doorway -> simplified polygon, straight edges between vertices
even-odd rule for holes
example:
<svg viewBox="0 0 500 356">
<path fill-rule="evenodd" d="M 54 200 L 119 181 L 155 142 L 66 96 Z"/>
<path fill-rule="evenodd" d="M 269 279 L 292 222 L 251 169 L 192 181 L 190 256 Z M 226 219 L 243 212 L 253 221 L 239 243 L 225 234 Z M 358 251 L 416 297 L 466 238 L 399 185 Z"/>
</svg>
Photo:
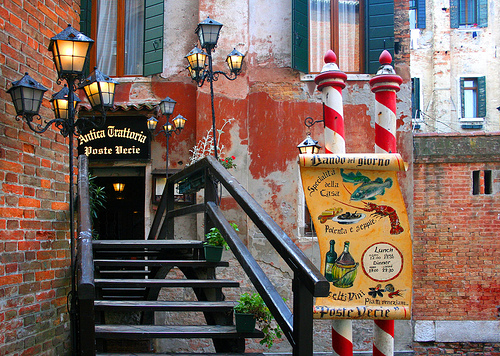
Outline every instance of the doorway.
<svg viewBox="0 0 500 356">
<path fill-rule="evenodd" d="M 145 180 L 144 173 L 138 176 L 129 176 L 130 171 L 124 169 L 114 170 L 113 176 L 107 176 L 97 168 L 92 174 L 97 177 L 93 180 L 97 186 L 104 187 L 106 198 L 103 207 L 97 210 L 97 219 L 94 220 L 94 230 L 98 235 L 98 239 L 105 240 L 140 240 L 144 239 L 145 229 L 144 219 L 145 199 Z M 122 186 L 117 186 L 118 182 Z"/>
</svg>

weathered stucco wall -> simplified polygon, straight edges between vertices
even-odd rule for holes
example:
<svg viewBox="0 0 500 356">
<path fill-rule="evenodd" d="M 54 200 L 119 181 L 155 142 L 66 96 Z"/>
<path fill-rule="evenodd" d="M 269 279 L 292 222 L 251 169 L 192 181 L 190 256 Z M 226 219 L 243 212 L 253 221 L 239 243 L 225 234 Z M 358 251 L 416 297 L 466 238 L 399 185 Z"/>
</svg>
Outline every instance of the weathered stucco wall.
<svg viewBox="0 0 500 356">
<path fill-rule="evenodd" d="M 412 77 L 420 77 L 422 96 L 421 110 L 426 114 L 421 128 L 421 132 L 467 132 L 462 129 L 459 120 L 460 112 L 459 77 L 465 77 L 486 76 L 486 91 L 487 113 L 483 128 L 484 131 L 498 131 L 500 127 L 500 112 L 496 109 L 500 104 L 499 90 L 500 86 L 498 52 L 500 45 L 500 2 L 496 0 L 489 0 L 488 5 L 488 26 L 483 28 L 450 28 L 450 5 L 448 1 L 426 1 L 426 29 L 412 29 L 411 73 Z"/>
</svg>

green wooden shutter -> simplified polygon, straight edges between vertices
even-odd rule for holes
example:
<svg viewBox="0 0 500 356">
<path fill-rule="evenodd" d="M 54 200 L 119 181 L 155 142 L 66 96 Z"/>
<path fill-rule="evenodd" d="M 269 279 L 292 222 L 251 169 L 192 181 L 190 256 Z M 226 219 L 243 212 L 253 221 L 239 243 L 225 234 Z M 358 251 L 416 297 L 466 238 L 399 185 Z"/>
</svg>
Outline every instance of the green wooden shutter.
<svg viewBox="0 0 500 356">
<path fill-rule="evenodd" d="M 163 70 L 163 33 L 164 11 L 164 4 L 163 0 L 145 0 L 144 23 L 144 58 L 143 75 L 146 76 L 161 73 Z"/>
<path fill-rule="evenodd" d="M 459 117 L 464 118 L 465 116 L 465 97 L 464 84 L 465 78 L 460 77 L 460 92 L 461 110 L 461 116 Z"/>
<path fill-rule="evenodd" d="M 308 74 L 309 68 L 309 55 L 308 51 L 309 43 L 309 34 L 308 27 L 309 29 L 308 8 L 308 0 L 292 0 L 292 68 Z"/>
<path fill-rule="evenodd" d="M 394 56 L 394 0 L 366 0 L 366 29 L 365 34 L 366 42 L 365 46 L 366 50 L 366 73 L 375 74 L 380 66 L 379 58 L 383 50 L 386 49 Z"/>
<path fill-rule="evenodd" d="M 92 0 L 81 0 L 80 13 L 80 32 L 89 37 L 91 36 L 91 22 Z"/>
<path fill-rule="evenodd" d="M 417 15 L 416 27 L 420 29 L 426 28 L 426 1 L 424 0 L 416 0 L 417 4 L 417 11 L 416 9 Z"/>
<path fill-rule="evenodd" d="M 477 0 L 477 16 L 478 26 L 481 27 L 487 27 L 488 25 L 488 0 Z"/>
<path fill-rule="evenodd" d="M 450 27 L 453 28 L 458 28 L 459 26 L 459 19 L 458 4 L 459 0 L 450 0 Z"/>
<path fill-rule="evenodd" d="M 81 0 L 80 11 L 80 32 L 89 37 L 91 37 L 91 24 L 92 4 L 92 0 Z M 90 72 L 90 64 L 88 61 L 84 72 L 84 76 L 87 77 Z M 95 47 L 95 42 L 94 45 Z"/>
<path fill-rule="evenodd" d="M 478 117 L 483 118 L 487 117 L 486 116 L 486 81 L 484 76 L 482 77 L 478 77 L 477 79 L 478 95 Z"/>
<path fill-rule="evenodd" d="M 418 118 L 420 118 L 420 78 L 414 77 L 416 78 L 411 78 L 412 88 L 412 97 L 411 95 L 412 103 L 412 117 L 413 119 Z"/>
</svg>

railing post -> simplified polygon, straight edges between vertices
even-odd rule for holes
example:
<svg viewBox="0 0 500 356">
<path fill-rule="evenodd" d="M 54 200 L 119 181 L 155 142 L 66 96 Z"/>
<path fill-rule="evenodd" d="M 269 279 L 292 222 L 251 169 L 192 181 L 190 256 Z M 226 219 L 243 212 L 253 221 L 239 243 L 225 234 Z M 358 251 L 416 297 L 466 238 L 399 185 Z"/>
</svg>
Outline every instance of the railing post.
<svg viewBox="0 0 500 356">
<path fill-rule="evenodd" d="M 210 174 L 210 170 L 205 168 L 204 172 L 205 180 L 205 189 L 204 200 L 205 206 L 209 202 L 213 202 L 217 205 L 219 205 L 217 199 L 218 199 L 217 194 L 218 182 L 214 178 L 214 176 Z M 206 209 L 205 211 L 205 233 L 207 233 L 213 225 L 210 219 Z"/>
<path fill-rule="evenodd" d="M 302 356 L 313 355 L 313 296 L 307 289 L 297 276 L 294 276 L 292 283 L 293 301 L 293 332 L 295 344 L 293 347 L 293 356 Z"/>
</svg>

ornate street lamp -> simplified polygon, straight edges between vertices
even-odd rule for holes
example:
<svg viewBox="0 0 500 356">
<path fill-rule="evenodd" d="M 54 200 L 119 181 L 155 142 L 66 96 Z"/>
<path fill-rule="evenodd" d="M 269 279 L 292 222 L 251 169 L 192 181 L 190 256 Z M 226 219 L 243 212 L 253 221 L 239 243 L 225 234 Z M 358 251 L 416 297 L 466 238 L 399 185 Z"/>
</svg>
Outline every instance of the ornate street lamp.
<svg viewBox="0 0 500 356">
<path fill-rule="evenodd" d="M 314 154 L 318 153 L 321 147 L 318 143 L 318 141 L 312 139 L 310 135 L 310 133 L 308 133 L 306 139 L 300 143 L 297 147 L 299 149 L 299 153 L 302 154 Z"/>
<path fill-rule="evenodd" d="M 217 160 L 218 158 L 215 118 L 214 99 L 213 82 L 218 80 L 220 74 L 230 80 L 235 80 L 241 71 L 244 55 L 235 49 L 225 58 L 230 71 L 229 75 L 222 71 L 213 71 L 212 58 L 212 52 L 216 46 L 218 41 L 220 31 L 223 25 L 216 21 L 207 17 L 207 19 L 199 23 L 195 32 L 198 36 L 201 49 L 197 47 L 193 48 L 185 57 L 189 64 L 188 69 L 190 77 L 197 83 L 198 87 L 202 87 L 206 79 L 210 84 L 211 103 L 212 115 L 212 130 L 214 149 L 214 155 Z M 206 52 L 202 52 L 203 48 Z M 208 58 L 208 64 L 206 63 Z"/>
<path fill-rule="evenodd" d="M 158 121 L 156 118 L 152 117 L 147 121 L 148 128 L 153 135 L 156 136 L 162 132 L 166 137 L 166 177 L 168 180 L 169 152 L 169 139 L 174 131 L 178 136 L 183 129 L 187 120 L 181 115 L 178 115 L 172 120 L 173 124 L 168 121 L 174 110 L 175 105 L 176 101 L 168 97 L 167 97 L 161 101 L 159 105 L 160 111 L 162 115 L 166 116 L 166 121 L 162 128 L 158 133 L 154 134 Z"/>
<path fill-rule="evenodd" d="M 58 76 L 57 83 L 60 84 L 65 79 L 67 83 L 62 90 L 52 96 L 51 102 L 55 115 L 54 119 L 42 122 L 39 112 L 43 95 L 46 89 L 27 74 L 20 80 L 12 83 L 12 87 L 6 91 L 11 95 L 16 112 L 16 119 L 25 121 L 31 130 L 37 133 L 43 133 L 54 124 L 63 136 L 69 138 L 69 193 L 71 266 L 71 296 L 69 304 L 72 344 L 72 353 L 76 354 L 78 349 L 77 344 L 78 336 L 77 321 L 76 269 L 74 215 L 73 168 L 74 134 L 79 135 L 87 125 L 96 126 L 104 123 L 106 111 L 113 106 L 115 85 L 118 83 L 96 70 L 88 79 L 84 80 L 84 73 L 89 61 L 89 55 L 93 40 L 69 26 L 62 32 L 51 38 L 48 49 L 52 52 L 54 61 Z M 81 118 L 75 120 L 76 106 L 80 100 L 75 94 L 76 88 L 75 82 L 80 82 L 80 88 L 83 88 L 94 110 L 101 112 L 102 118 L 98 120 L 94 118 Z M 35 123 L 34 119 L 41 121 Z"/>
</svg>

